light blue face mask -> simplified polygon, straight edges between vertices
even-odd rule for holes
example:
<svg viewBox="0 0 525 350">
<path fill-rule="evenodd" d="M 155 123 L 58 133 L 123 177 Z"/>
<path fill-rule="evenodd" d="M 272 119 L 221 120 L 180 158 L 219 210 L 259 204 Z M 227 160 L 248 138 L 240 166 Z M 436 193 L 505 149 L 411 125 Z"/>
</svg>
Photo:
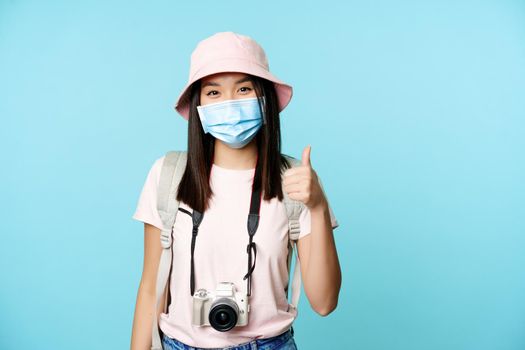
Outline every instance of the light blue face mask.
<svg viewBox="0 0 525 350">
<path fill-rule="evenodd" d="M 198 113 L 205 133 L 211 133 L 214 137 L 223 141 L 229 146 L 233 148 L 242 148 L 251 141 L 266 119 L 261 114 L 258 101 L 261 100 L 263 111 L 265 101 L 264 96 L 257 98 L 258 97 L 222 101 L 201 106 L 197 106 Z"/>
</svg>

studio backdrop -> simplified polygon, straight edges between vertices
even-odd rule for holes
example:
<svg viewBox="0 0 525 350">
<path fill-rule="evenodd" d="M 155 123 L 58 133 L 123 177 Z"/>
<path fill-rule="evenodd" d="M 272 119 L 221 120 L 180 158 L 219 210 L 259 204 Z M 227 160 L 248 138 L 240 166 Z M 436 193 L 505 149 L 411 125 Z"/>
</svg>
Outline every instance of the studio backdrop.
<svg viewBox="0 0 525 350">
<path fill-rule="evenodd" d="M 172 108 L 178 93 L 187 80 L 190 54 L 198 41 L 220 31 L 234 31 L 255 38 L 266 50 L 271 71 L 294 86 L 293 100 L 281 115 L 282 151 L 299 159 L 305 146 L 311 145 L 311 163 L 322 181 L 339 226 L 334 232 L 342 271 L 342 286 L 337 308 L 325 318 L 313 311 L 303 290 L 294 327 L 298 349 L 421 350 L 517 350 L 525 348 L 525 159 L 525 3 L 516 0 L 470 1 L 221 1 L 0 1 L 0 196 L 0 349 L 128 349 L 144 251 L 143 225 L 131 218 L 151 163 L 169 150 L 184 150 L 187 146 L 187 123 Z"/>
</svg>

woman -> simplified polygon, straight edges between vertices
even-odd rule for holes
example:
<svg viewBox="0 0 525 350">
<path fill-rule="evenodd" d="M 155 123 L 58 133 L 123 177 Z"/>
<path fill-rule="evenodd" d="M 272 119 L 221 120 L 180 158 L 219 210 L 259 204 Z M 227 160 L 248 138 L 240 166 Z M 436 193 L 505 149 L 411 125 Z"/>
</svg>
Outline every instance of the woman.
<svg viewBox="0 0 525 350">
<path fill-rule="evenodd" d="M 310 146 L 303 151 L 301 166 L 292 168 L 281 152 L 281 142 L 279 114 L 292 98 L 292 87 L 270 74 L 265 52 L 252 38 L 231 32 L 220 32 L 200 42 L 192 53 L 189 81 L 179 96 L 175 108 L 188 122 L 188 152 L 186 168 L 176 197 L 180 202 L 179 211 L 173 229 L 173 262 L 169 286 L 168 313 L 160 312 L 159 326 L 162 331 L 162 342 L 165 349 L 207 349 L 211 348 L 246 349 L 296 349 L 292 326 L 298 311 L 289 308 L 286 292 L 287 283 L 288 223 L 282 200 L 284 190 L 292 200 L 302 201 L 307 208 L 301 212 L 299 238 L 297 243 L 304 289 L 313 309 L 321 315 L 326 315 L 336 308 L 341 281 L 341 274 L 332 231 L 338 224 L 325 196 L 320 181 L 310 163 Z M 164 156 L 155 160 L 148 174 L 133 218 L 144 222 L 145 250 L 143 272 L 138 294 L 132 333 L 131 348 L 145 350 L 151 348 L 151 326 L 154 315 L 156 276 L 161 252 L 160 235 L 162 223 L 156 208 L 157 188 L 163 160 Z M 219 330 L 221 320 L 210 324 L 197 323 L 207 319 L 207 314 L 199 321 L 194 313 L 194 292 L 204 289 L 216 293 L 220 282 L 228 281 L 238 293 L 239 306 L 248 299 L 250 307 L 238 320 L 238 325 Z M 253 238 L 256 249 L 251 271 L 247 264 L 247 219 L 252 203 L 252 190 L 260 189 L 259 223 Z M 194 262 L 191 253 L 194 213 L 202 213 L 203 217 L 198 228 L 198 239 L 194 246 Z"/>
</svg>

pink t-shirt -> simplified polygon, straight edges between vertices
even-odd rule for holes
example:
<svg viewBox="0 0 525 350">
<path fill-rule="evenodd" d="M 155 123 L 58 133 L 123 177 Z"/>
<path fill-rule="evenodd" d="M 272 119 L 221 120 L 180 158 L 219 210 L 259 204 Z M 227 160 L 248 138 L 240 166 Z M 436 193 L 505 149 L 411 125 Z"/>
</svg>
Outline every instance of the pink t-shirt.
<svg viewBox="0 0 525 350">
<path fill-rule="evenodd" d="M 192 227 L 192 218 L 186 213 L 178 211 L 173 230 L 173 261 L 170 290 L 171 294 L 171 303 L 167 312 L 160 315 L 159 326 L 166 335 L 194 347 L 225 347 L 251 341 L 255 339 L 275 336 L 289 329 L 297 315 L 296 311 L 288 310 L 288 300 L 285 293 L 285 287 L 288 282 L 287 260 L 288 228 L 288 221 L 284 204 L 275 197 L 270 201 L 261 200 L 259 225 L 253 239 L 256 244 L 257 254 L 252 279 L 248 325 L 221 332 L 210 326 L 192 326 L 192 297 L 190 293 L 190 266 Z M 204 214 L 196 240 L 194 257 L 195 273 L 195 289 L 204 288 L 214 291 L 218 282 L 224 281 L 233 282 L 237 290 L 246 293 L 247 286 L 243 276 L 247 273 L 248 257 L 246 247 L 248 243 L 247 220 L 250 205 L 251 191 L 254 169 L 228 169 L 213 164 L 210 176 L 210 183 L 214 194 L 211 198 L 210 207 Z M 133 219 L 162 228 L 162 223 L 156 208 L 157 188 L 164 156 L 155 161 L 149 172 L 143 187 Z M 306 208 L 300 218 L 301 231 L 299 237 L 303 237 L 310 233 L 310 211 Z M 338 226 L 335 216 L 329 206 L 333 229 Z M 190 207 L 181 201 L 180 207 L 192 212 Z"/>
</svg>

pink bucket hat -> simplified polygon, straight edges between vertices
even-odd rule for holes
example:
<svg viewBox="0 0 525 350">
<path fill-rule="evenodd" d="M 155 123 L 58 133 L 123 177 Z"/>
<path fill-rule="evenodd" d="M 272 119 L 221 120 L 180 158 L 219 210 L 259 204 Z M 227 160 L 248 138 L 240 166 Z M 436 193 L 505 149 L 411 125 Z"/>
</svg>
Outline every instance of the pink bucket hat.
<svg viewBox="0 0 525 350">
<path fill-rule="evenodd" d="M 269 64 L 265 53 L 262 47 L 250 37 L 232 32 L 219 32 L 199 42 L 191 55 L 190 71 L 188 81 L 178 98 L 174 108 L 180 114 L 187 120 L 189 119 L 189 87 L 196 81 L 204 77 L 215 73 L 226 72 L 240 72 L 260 77 L 268 80 L 274 83 L 278 98 L 278 108 L 280 113 L 287 106 L 291 99 L 293 92 L 292 86 L 280 80 L 276 76 L 269 72 Z"/>
</svg>

